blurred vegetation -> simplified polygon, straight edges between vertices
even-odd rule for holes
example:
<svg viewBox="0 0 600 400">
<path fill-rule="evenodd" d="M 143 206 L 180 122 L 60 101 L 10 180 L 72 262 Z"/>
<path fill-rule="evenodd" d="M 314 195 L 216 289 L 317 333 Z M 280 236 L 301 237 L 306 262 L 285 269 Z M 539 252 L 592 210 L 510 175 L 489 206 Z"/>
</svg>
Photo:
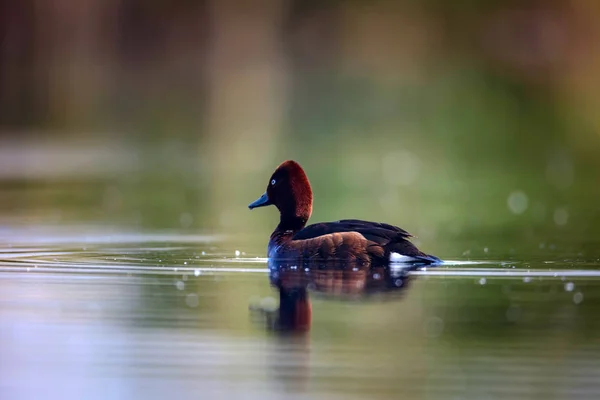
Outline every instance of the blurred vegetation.
<svg viewBox="0 0 600 400">
<path fill-rule="evenodd" d="M 272 170 L 285 159 L 296 158 L 306 169 L 315 193 L 314 221 L 352 217 L 391 222 L 417 235 L 424 250 L 443 258 L 518 259 L 524 268 L 548 268 L 541 260 L 561 260 L 557 268 L 569 268 L 573 259 L 597 262 L 600 221 L 598 179 L 600 164 L 600 3 L 585 0 L 455 1 L 176 0 L 0 0 L 0 223 L 41 224 L 99 223 L 144 229 L 201 230 L 233 236 L 223 253 L 239 248 L 252 256 L 264 256 L 267 238 L 279 218 L 274 209 L 247 210 L 247 205 L 263 193 Z M 484 285 L 469 279 L 419 279 L 402 302 L 350 304 L 315 298 L 313 332 L 316 346 L 341 345 L 350 365 L 382 365 L 387 371 L 433 387 L 458 368 L 462 379 L 476 388 L 482 374 L 502 376 L 524 358 L 543 384 L 530 386 L 541 398 L 554 389 L 549 377 L 590 372 L 572 367 L 598 331 L 596 281 L 576 282 L 586 299 L 579 305 L 558 281 L 516 282 L 491 279 Z M 122 320 L 143 328 L 236 328 L 243 336 L 263 334 L 247 323 L 247 299 L 272 293 L 265 276 L 252 278 L 252 282 L 190 275 L 181 291 L 173 278 L 156 276 L 156 286 L 147 285 L 123 298 L 134 310 Z M 163 263 L 172 267 L 188 261 L 195 253 Z M 372 388 L 364 377 L 347 390 Z M 187 295 L 197 296 L 198 304 L 189 307 Z M 323 352 L 315 357 L 331 358 L 330 348 Z M 439 319 L 444 333 L 433 330 Z"/>
<path fill-rule="evenodd" d="M 600 192 L 596 188 L 600 144 L 598 108 L 600 97 L 599 5 L 585 1 L 336 1 L 263 0 L 251 2 L 228 0 L 183 1 L 100 0 L 5 0 L 0 2 L 2 44 L 0 48 L 0 160 L 3 216 L 31 222 L 99 221 L 148 228 L 202 229 L 247 235 L 260 247 L 278 219 L 274 210 L 247 211 L 246 205 L 262 193 L 272 170 L 284 159 L 296 158 L 306 169 L 315 191 L 314 221 L 350 217 L 390 221 L 414 233 L 434 251 L 438 242 L 485 233 L 525 238 L 566 236 L 589 237 L 598 234 Z M 511 210 L 508 200 L 513 193 L 523 193 L 517 206 Z"/>
</svg>

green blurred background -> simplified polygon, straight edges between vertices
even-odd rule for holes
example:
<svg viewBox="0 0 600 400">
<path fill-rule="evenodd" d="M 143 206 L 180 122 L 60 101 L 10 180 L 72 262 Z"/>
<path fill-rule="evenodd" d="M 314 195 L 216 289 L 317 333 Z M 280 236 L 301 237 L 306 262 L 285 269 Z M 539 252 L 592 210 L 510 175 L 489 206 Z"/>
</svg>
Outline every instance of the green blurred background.
<svg viewBox="0 0 600 400">
<path fill-rule="evenodd" d="M 600 112 L 600 3 L 583 0 L 558 1 L 443 1 L 183 0 L 1 0 L 0 7 L 2 41 L 0 48 L 0 213 L 5 223 L 47 224 L 100 223 L 143 229 L 175 229 L 239 235 L 261 247 L 278 220 L 275 210 L 248 211 L 247 205 L 264 191 L 271 171 L 282 161 L 293 157 L 305 167 L 316 194 L 312 221 L 352 217 L 396 223 L 419 237 L 431 251 L 440 250 L 444 243 L 489 235 L 516 240 L 561 237 L 580 241 L 599 234 Z"/>
<path fill-rule="evenodd" d="M 265 380 L 263 399 L 283 382 L 323 385 L 346 395 L 370 394 L 382 398 L 598 398 L 600 292 L 597 277 L 600 236 L 600 2 L 587 0 L 407 0 L 399 1 L 227 0 L 0 0 L 0 244 L 2 267 L 0 319 L 2 349 L 0 383 L 6 397 L 31 390 L 71 399 L 60 390 L 79 385 L 98 398 L 111 398 L 104 391 L 122 389 L 125 397 L 156 397 L 160 392 L 179 398 L 192 386 L 205 398 L 213 387 L 246 394 Z M 487 261 L 473 277 L 419 277 L 401 301 L 348 303 L 315 296 L 311 347 L 287 348 L 287 341 L 264 340 L 263 326 L 249 323 L 249 299 L 276 295 L 263 274 L 199 274 L 202 266 L 265 268 L 247 259 L 265 255 L 268 236 L 279 220 L 275 209 L 248 210 L 247 205 L 262 194 L 276 165 L 291 157 L 303 165 L 313 185 L 315 200 L 312 221 L 357 218 L 394 223 L 414 234 L 421 249 L 446 260 L 470 258 Z M 486 277 L 486 265 L 496 271 L 556 271 L 556 278 Z M 576 279 L 559 275 L 572 269 L 584 273 Z M 216 234 L 232 239 L 213 242 Z"/>
</svg>

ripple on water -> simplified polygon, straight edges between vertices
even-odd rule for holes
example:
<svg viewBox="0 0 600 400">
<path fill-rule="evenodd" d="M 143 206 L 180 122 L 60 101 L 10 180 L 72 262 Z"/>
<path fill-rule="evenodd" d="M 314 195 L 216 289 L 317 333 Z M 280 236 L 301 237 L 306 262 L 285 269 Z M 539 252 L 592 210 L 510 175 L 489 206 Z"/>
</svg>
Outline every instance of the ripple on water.
<svg viewBox="0 0 600 400">
<path fill-rule="evenodd" d="M 3 364 L 0 387 L 12 390 L 16 398 L 41 398 L 47 391 L 66 399 L 76 399 L 81 392 L 100 394 L 96 398 L 122 397 L 122 389 L 132 398 L 161 397 L 191 398 L 199 392 L 208 398 L 311 398 L 390 397 L 480 398 L 499 393 L 508 398 L 547 398 L 549 393 L 559 398 L 589 397 L 600 391 L 600 346 L 595 335 L 600 288 L 600 273 L 597 263 L 559 259 L 447 260 L 442 266 L 409 272 L 424 278 L 398 302 L 344 304 L 315 297 L 313 304 L 314 326 L 309 338 L 278 338 L 262 333 L 247 314 L 249 303 L 262 310 L 275 311 L 279 303 L 268 283 L 267 259 L 239 245 L 229 246 L 199 236 L 143 235 L 111 234 L 81 237 L 63 231 L 62 236 L 28 242 L 23 233 L 10 248 L 0 249 L 0 326 L 11 326 L 0 330 Z M 483 255 L 498 254 L 494 242 L 471 247 Z M 68 376 L 79 391 L 70 393 L 63 376 Z"/>
</svg>

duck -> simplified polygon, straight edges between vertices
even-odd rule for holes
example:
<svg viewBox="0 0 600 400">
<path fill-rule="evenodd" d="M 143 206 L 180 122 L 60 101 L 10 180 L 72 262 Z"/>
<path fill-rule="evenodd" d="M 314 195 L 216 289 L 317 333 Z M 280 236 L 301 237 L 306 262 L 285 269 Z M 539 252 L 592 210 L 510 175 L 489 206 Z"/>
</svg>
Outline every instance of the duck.
<svg viewBox="0 0 600 400">
<path fill-rule="evenodd" d="M 278 321 L 280 328 L 302 330 L 309 329 L 312 311 L 307 291 L 310 289 L 331 294 L 357 294 L 385 290 L 393 290 L 405 286 L 408 280 L 408 272 L 419 267 L 442 264 L 441 258 L 420 251 L 410 240 L 413 236 L 400 227 L 385 223 L 353 219 L 344 219 L 307 225 L 313 209 L 313 193 L 308 177 L 299 163 L 293 160 L 286 160 L 277 167 L 269 179 L 266 190 L 259 198 L 248 205 L 249 210 L 274 205 L 280 213 L 279 223 L 271 235 L 267 247 L 270 282 L 279 289 L 280 301 Z"/>
</svg>

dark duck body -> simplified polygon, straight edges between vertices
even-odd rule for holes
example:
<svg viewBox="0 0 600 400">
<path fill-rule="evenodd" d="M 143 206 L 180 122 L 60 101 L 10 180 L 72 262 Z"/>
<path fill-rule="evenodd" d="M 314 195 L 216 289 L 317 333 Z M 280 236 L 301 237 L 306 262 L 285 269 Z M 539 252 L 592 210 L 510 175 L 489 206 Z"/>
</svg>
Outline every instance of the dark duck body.
<svg viewBox="0 0 600 400">
<path fill-rule="evenodd" d="M 310 325 L 310 306 L 306 289 L 333 294 L 359 294 L 400 288 L 405 285 L 408 271 L 417 267 L 440 263 L 440 258 L 421 252 L 408 238 L 413 237 L 403 229 L 389 224 L 350 219 L 306 225 L 312 211 L 313 194 L 308 178 L 299 164 L 291 159 L 279 165 L 269 180 L 266 192 L 257 200 L 249 205 L 251 209 L 275 204 L 280 213 L 280 222 L 269 239 L 268 253 L 271 282 L 280 290 L 280 323 L 286 325 Z"/>
</svg>

